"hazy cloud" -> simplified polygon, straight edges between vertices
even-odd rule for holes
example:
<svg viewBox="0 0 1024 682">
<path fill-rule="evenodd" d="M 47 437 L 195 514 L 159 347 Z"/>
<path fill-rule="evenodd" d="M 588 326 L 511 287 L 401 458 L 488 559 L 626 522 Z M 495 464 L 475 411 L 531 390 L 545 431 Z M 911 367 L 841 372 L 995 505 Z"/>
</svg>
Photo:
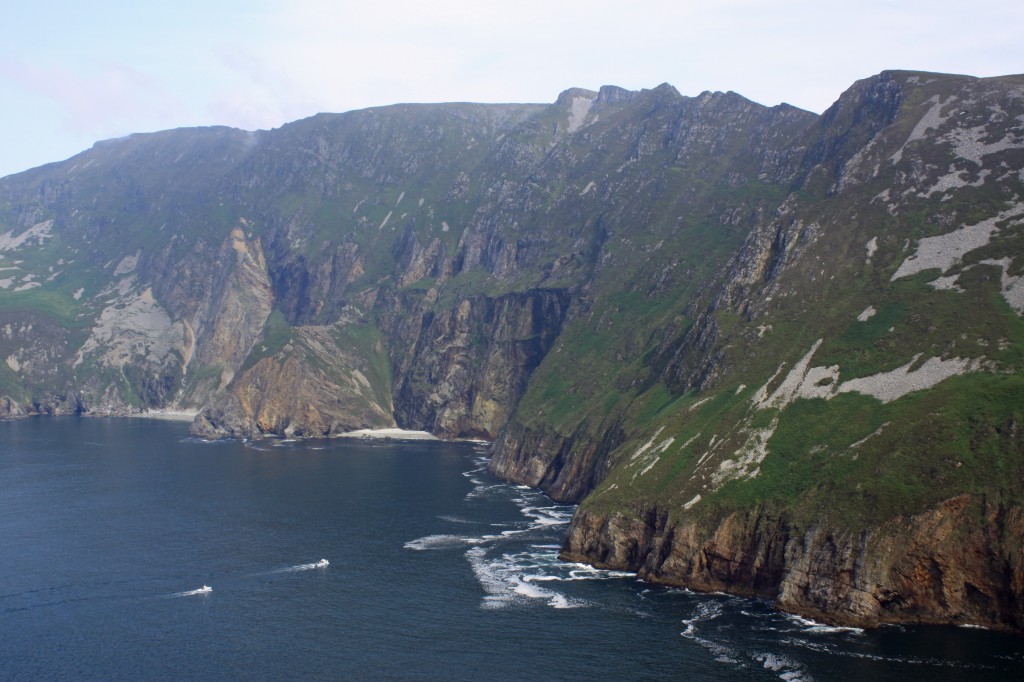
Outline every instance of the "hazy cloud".
<svg viewBox="0 0 1024 682">
<path fill-rule="evenodd" d="M 6 80 L 13 82 L 25 91 L 50 101 L 62 112 L 62 124 L 66 130 L 74 133 L 104 130 L 135 120 L 142 116 L 161 115 L 168 120 L 173 120 L 175 106 L 169 103 L 167 93 L 161 93 L 152 78 L 125 65 L 110 65 L 100 70 L 84 74 L 62 65 L 48 67 L 21 63 L 0 63 L 0 74 Z"/>
</svg>

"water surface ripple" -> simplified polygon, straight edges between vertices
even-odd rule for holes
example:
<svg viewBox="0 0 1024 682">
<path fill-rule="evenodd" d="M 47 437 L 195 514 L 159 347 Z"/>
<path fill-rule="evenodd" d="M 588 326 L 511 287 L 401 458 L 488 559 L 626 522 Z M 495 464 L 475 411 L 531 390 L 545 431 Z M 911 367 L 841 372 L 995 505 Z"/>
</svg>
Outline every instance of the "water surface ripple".
<svg viewBox="0 0 1024 682">
<path fill-rule="evenodd" d="M 959 628 L 884 628 L 872 632 L 834 628 L 774 612 L 762 601 L 652 587 L 627 574 L 557 561 L 558 549 L 573 507 L 554 503 L 536 490 L 502 483 L 487 475 L 485 449 L 477 445 L 429 442 L 204 442 L 189 438 L 185 424 L 137 419 L 40 418 L 0 423 L 0 675 L 4 679 L 475 679 L 898 680 L 1024 680 L 1024 641 L 997 633 Z"/>
</svg>

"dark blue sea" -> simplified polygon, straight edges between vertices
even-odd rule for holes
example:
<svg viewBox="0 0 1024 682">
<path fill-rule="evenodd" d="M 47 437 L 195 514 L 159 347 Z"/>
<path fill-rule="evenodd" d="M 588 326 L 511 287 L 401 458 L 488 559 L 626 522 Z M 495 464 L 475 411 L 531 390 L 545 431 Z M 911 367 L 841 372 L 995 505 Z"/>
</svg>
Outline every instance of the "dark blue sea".
<svg viewBox="0 0 1024 682">
<path fill-rule="evenodd" d="M 485 474 L 486 447 L 467 443 L 319 442 L 205 443 L 189 437 L 187 424 L 143 419 L 40 418 L 0 423 L 0 678 L 12 680 L 446 679 L 487 680 L 1024 680 L 1024 640 L 975 629 L 888 627 L 868 632 L 831 628 L 774 612 L 761 601 L 651 587 L 628 575 L 557 562 L 556 554 L 573 507 L 556 504 L 537 491 L 500 482 Z"/>
</svg>

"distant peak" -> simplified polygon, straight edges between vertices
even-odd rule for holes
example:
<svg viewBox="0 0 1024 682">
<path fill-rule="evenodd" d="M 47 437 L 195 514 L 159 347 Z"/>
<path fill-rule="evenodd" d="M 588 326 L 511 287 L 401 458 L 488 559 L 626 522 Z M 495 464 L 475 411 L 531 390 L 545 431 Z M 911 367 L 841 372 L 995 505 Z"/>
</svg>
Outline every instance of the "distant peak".
<svg viewBox="0 0 1024 682">
<path fill-rule="evenodd" d="M 602 104 L 611 104 L 631 101 L 635 97 L 637 93 L 614 85 L 605 85 L 600 88 L 596 102 Z"/>
<path fill-rule="evenodd" d="M 682 96 L 676 88 L 667 82 L 664 82 L 652 89 L 653 93 L 664 96 L 666 95 L 678 98 Z"/>
<path fill-rule="evenodd" d="M 556 105 L 570 106 L 574 99 L 582 98 L 590 100 L 594 100 L 598 97 L 598 93 L 588 89 L 574 87 L 565 90 L 561 92 L 556 101 Z"/>
</svg>

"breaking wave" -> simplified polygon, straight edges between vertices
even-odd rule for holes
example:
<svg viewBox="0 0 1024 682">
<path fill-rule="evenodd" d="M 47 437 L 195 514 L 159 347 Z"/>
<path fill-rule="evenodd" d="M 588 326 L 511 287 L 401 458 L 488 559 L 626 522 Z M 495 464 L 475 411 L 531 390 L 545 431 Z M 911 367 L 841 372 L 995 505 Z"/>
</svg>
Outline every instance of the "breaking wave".
<svg viewBox="0 0 1024 682">
<path fill-rule="evenodd" d="M 486 457 L 475 457 L 473 467 L 462 473 L 472 488 L 464 497 L 462 507 L 447 515 L 438 515 L 439 531 L 457 524 L 455 533 L 439 532 L 405 542 L 405 549 L 417 551 L 430 550 L 451 552 L 454 560 L 464 557 L 481 592 L 480 608 L 486 610 L 547 608 L 558 609 L 609 609 L 627 612 L 641 618 L 649 618 L 649 606 L 679 601 L 681 629 L 669 629 L 666 634 L 679 633 L 678 645 L 705 652 L 710 662 L 735 669 L 730 675 L 753 679 L 775 678 L 791 682 L 813 682 L 822 665 L 824 679 L 833 679 L 832 673 L 844 665 L 827 661 L 831 656 L 860 658 L 885 663 L 891 662 L 910 665 L 950 665 L 949 661 L 879 656 L 862 629 L 836 626 L 772 610 L 766 602 L 721 594 L 699 594 L 683 589 L 651 587 L 627 589 L 640 608 L 602 598 L 603 592 L 587 586 L 584 581 L 637 581 L 636 573 L 598 569 L 587 564 L 559 561 L 558 556 L 566 528 L 576 507 L 557 503 L 536 489 L 497 482 L 486 473 Z M 519 516 L 501 522 L 478 515 L 479 510 L 492 507 L 513 504 Z"/>
<path fill-rule="evenodd" d="M 409 541 L 404 544 L 404 548 L 419 551 L 443 549 L 449 549 L 455 547 L 460 547 L 470 544 L 480 544 L 486 541 L 482 538 L 478 538 L 444 534 L 435 534 Z"/>
<path fill-rule="evenodd" d="M 480 608 L 495 609 L 543 604 L 555 609 L 566 609 L 593 606 L 589 601 L 569 596 L 554 588 L 558 583 L 585 580 L 614 579 L 636 577 L 633 573 L 600 570 L 583 564 L 562 562 L 558 558 L 561 537 L 575 510 L 575 506 L 555 503 L 537 489 L 494 481 L 486 472 L 487 458 L 478 454 L 474 459 L 474 468 L 462 474 L 474 486 L 464 499 L 468 509 L 459 515 L 440 516 L 441 520 L 462 524 L 486 524 L 472 519 L 473 504 L 482 499 L 506 499 L 517 507 L 522 517 L 520 522 L 487 525 L 500 527 L 500 531 L 473 536 L 458 534 L 434 534 L 405 542 L 404 547 L 411 550 L 445 550 L 466 548 L 464 554 L 484 594 Z"/>
</svg>

